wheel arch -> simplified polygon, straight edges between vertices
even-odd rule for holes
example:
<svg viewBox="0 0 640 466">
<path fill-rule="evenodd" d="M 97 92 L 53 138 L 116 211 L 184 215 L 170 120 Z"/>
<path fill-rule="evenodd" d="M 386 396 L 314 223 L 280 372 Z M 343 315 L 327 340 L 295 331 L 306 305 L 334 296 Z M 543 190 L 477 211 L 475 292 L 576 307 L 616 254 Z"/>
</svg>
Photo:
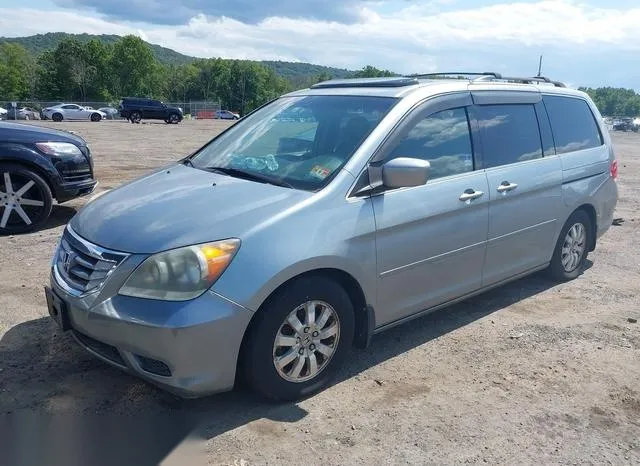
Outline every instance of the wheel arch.
<svg viewBox="0 0 640 466">
<path fill-rule="evenodd" d="M 49 188 L 54 198 L 58 198 L 57 197 L 55 186 L 52 181 L 49 173 L 44 169 L 37 164 L 25 159 L 21 158 L 8 157 L 4 157 L 0 154 L 0 164 L 4 164 L 17 165 L 24 167 L 34 172 L 38 175 L 45 181 Z"/>
<path fill-rule="evenodd" d="M 372 306 L 367 302 L 363 288 L 353 275 L 341 269 L 335 268 L 318 268 L 301 273 L 288 279 L 282 283 L 271 292 L 262 303 L 252 317 L 244 333 L 240 347 L 239 357 L 237 363 L 236 372 L 236 376 L 242 373 L 241 368 L 243 361 L 243 354 L 248 342 L 251 337 L 252 331 L 256 321 L 256 317 L 277 293 L 295 281 L 305 278 L 312 277 L 321 277 L 328 278 L 337 283 L 343 288 L 348 295 L 353 305 L 355 312 L 355 323 L 354 346 L 357 348 L 366 348 L 369 343 L 375 327 L 375 312 Z"/>
<path fill-rule="evenodd" d="M 586 203 L 581 205 L 574 210 L 571 215 L 578 211 L 584 211 L 589 217 L 591 221 L 590 242 L 588 247 L 588 251 L 591 252 L 595 250 L 597 238 L 597 216 L 595 208 L 592 204 Z"/>
</svg>

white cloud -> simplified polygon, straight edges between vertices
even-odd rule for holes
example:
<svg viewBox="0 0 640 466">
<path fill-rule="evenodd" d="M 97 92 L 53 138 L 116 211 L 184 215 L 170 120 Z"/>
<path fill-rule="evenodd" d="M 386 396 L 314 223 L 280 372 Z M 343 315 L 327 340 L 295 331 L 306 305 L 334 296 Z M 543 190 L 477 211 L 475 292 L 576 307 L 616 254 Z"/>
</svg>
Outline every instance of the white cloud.
<svg viewBox="0 0 640 466">
<path fill-rule="evenodd" d="M 141 23 L 115 22 L 74 12 L 0 8 L 0 29 L 18 35 L 56 31 L 145 35 L 149 41 L 195 56 L 304 61 L 354 69 L 369 64 L 402 72 L 425 72 L 437 69 L 494 70 L 511 74 L 536 73 L 538 53 L 545 53 L 544 71 L 555 78 L 587 85 L 611 84 L 632 87 L 640 80 L 640 64 L 632 58 L 640 51 L 637 31 L 640 20 L 640 7 L 598 8 L 571 1 L 558 0 L 521 3 L 509 3 L 455 10 L 449 4 L 447 12 L 433 14 L 433 2 L 423 6 L 411 4 L 393 13 L 383 14 L 376 11 L 374 2 L 360 11 L 360 20 L 355 24 L 275 17 L 268 18 L 257 24 L 245 24 L 229 18 L 213 18 L 197 15 L 184 25 L 164 26 Z"/>
</svg>

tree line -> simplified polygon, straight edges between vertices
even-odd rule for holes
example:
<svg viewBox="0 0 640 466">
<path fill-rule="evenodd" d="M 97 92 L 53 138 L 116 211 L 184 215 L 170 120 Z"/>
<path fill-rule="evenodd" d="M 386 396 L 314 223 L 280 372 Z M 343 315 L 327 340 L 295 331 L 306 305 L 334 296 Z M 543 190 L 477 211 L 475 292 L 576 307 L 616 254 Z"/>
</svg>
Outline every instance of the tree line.
<svg viewBox="0 0 640 466">
<path fill-rule="evenodd" d="M 217 58 L 195 60 L 185 64 L 164 64 L 157 60 L 150 45 L 136 36 L 125 36 L 112 43 L 94 39 L 84 42 L 71 38 L 64 39 L 53 49 L 47 50 L 34 57 L 18 43 L 0 43 L 0 100 L 25 101 L 117 102 L 124 96 L 145 96 L 171 102 L 216 101 L 224 108 L 238 111 L 243 114 L 286 92 L 302 88 L 333 77 L 325 71 L 315 75 L 282 77 L 272 68 L 258 62 Z M 600 88 L 580 88 L 591 96 L 603 115 L 620 116 L 640 116 L 640 95 L 630 89 L 604 87 Z M 395 76 L 391 71 L 367 66 L 353 73 L 349 77 L 370 77 Z"/>
<path fill-rule="evenodd" d="M 637 94 L 634 90 L 630 89 L 607 87 L 599 88 L 580 88 L 580 90 L 587 92 L 593 100 L 601 113 L 606 116 L 627 117 L 635 117 L 640 116 L 640 94 Z"/>
<path fill-rule="evenodd" d="M 191 63 L 179 65 L 161 63 L 156 59 L 150 46 L 137 36 L 125 36 L 111 44 L 95 39 L 84 43 L 72 38 L 63 40 L 53 49 L 45 51 L 35 58 L 20 44 L 0 43 L 0 100 L 25 101 L 117 102 L 124 96 L 144 96 L 171 102 L 206 101 L 218 101 L 223 108 L 238 110 L 243 114 L 289 91 L 305 87 L 333 77 L 327 73 L 288 80 L 278 75 L 273 69 L 258 62 L 217 58 L 195 60 Z M 393 75 L 388 71 L 366 66 L 354 75 L 381 76 Z"/>
</svg>

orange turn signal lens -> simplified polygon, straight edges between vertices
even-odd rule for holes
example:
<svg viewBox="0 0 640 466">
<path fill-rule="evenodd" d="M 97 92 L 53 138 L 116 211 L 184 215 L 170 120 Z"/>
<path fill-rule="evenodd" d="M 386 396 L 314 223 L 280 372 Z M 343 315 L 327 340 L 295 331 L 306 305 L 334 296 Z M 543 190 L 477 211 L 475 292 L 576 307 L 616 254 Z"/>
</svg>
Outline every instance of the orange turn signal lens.
<svg viewBox="0 0 640 466">
<path fill-rule="evenodd" d="M 206 274 L 206 279 L 210 282 L 217 280 L 227 267 L 233 258 L 240 245 L 240 240 L 236 239 L 227 240 L 198 246 L 199 250 L 203 256 L 207 265 Z"/>
</svg>

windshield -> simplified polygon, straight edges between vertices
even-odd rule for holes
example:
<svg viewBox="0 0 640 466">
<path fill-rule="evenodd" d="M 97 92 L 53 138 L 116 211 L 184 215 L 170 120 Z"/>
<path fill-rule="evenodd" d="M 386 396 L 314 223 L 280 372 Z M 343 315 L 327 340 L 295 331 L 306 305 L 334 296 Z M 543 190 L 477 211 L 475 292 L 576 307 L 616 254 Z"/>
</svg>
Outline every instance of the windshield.
<svg viewBox="0 0 640 466">
<path fill-rule="evenodd" d="M 314 191 L 323 188 L 349 159 L 359 146 L 398 100 L 393 98 L 362 96 L 337 96 L 318 95 L 280 98 L 243 119 L 192 157 L 191 162 L 196 169 L 222 169 L 231 176 L 240 172 L 256 175 L 253 179 L 269 179 L 278 184 L 304 190 Z"/>
</svg>

